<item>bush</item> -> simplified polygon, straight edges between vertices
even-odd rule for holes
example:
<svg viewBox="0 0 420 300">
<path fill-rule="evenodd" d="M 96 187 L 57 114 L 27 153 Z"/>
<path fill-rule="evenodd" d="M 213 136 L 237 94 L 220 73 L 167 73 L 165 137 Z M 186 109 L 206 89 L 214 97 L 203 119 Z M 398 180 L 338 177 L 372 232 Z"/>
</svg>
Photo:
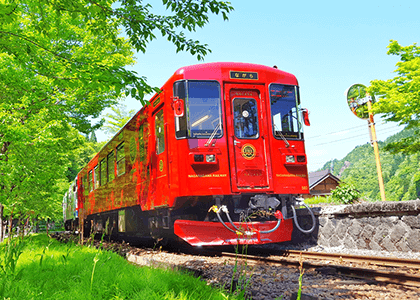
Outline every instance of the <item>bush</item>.
<svg viewBox="0 0 420 300">
<path fill-rule="evenodd" d="M 357 191 L 354 187 L 354 186 L 347 184 L 343 184 L 345 185 L 341 185 L 334 190 L 332 190 L 332 197 L 335 202 L 342 204 L 352 204 L 358 200 L 360 196 L 360 192 Z"/>
</svg>

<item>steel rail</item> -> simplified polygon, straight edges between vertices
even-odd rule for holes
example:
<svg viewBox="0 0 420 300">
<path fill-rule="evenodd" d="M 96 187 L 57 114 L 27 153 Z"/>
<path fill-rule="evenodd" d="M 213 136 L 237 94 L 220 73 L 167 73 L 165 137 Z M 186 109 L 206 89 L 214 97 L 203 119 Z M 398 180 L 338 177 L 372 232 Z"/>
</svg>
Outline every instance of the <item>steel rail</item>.
<svg viewBox="0 0 420 300">
<path fill-rule="evenodd" d="M 344 266 L 327 264 L 323 264 L 319 262 L 314 262 L 302 261 L 303 267 L 308 268 L 322 269 L 324 267 L 328 268 L 328 274 L 337 275 L 344 275 L 350 277 L 371 281 L 397 284 L 402 285 L 420 287 L 420 276 L 398 272 L 393 272 L 381 270 L 374 270 L 365 268 Z M 291 259 L 282 258 L 278 259 L 258 256 L 254 256 L 230 253 L 223 252 L 222 257 L 228 257 L 247 260 L 250 265 L 254 265 L 258 263 L 276 264 L 298 265 L 301 263 L 296 258 L 301 256 L 299 255 L 295 256 Z M 325 260 L 325 256 L 320 255 L 317 259 Z M 303 256 L 304 252 L 302 252 L 302 258 L 310 258 Z M 314 258 L 315 254 L 309 257 Z M 376 259 L 377 264 L 380 258 Z M 385 258 L 386 262 L 389 258 Z M 410 261 L 409 259 L 404 261 Z"/>
<path fill-rule="evenodd" d="M 343 262 L 362 263 L 372 264 L 380 266 L 395 267 L 402 267 L 415 268 L 420 269 L 420 260 L 414 259 L 409 259 L 389 257 L 370 256 L 345 254 L 335 253 L 313 252 L 290 250 L 283 250 L 274 255 L 284 257 L 293 258 L 297 258 L 301 257 L 305 259 L 314 259 L 331 260 Z"/>
</svg>

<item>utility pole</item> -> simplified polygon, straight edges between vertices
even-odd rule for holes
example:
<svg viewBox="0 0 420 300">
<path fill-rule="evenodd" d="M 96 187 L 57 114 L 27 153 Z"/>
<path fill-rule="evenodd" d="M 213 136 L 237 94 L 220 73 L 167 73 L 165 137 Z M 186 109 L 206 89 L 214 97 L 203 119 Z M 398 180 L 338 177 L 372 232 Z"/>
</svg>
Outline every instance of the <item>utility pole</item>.
<svg viewBox="0 0 420 300">
<path fill-rule="evenodd" d="M 371 145 L 373 146 L 377 170 L 378 180 L 380 191 L 382 201 L 386 201 L 385 194 L 383 179 L 378 146 L 375 126 L 374 117 L 372 111 L 372 102 L 374 101 L 374 97 L 371 97 L 366 91 L 366 86 L 359 84 L 354 84 L 346 91 L 347 103 L 350 109 L 354 115 L 361 119 L 367 119 L 370 132 L 371 140 Z"/>
</svg>

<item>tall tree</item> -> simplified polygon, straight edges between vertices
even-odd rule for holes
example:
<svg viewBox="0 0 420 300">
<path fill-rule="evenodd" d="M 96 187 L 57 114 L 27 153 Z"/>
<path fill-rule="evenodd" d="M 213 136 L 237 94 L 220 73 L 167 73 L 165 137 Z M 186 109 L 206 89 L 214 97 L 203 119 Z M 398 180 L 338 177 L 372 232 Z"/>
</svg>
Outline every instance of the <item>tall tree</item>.
<svg viewBox="0 0 420 300">
<path fill-rule="evenodd" d="M 0 203 L 6 205 L 6 211 L 31 211 L 45 216 L 49 215 L 49 208 L 60 209 L 57 196 L 72 155 L 85 140 L 79 132 L 88 133 L 102 125 L 91 123 L 105 108 L 117 103 L 124 93 L 142 101 L 145 94 L 158 90 L 147 85 L 146 78 L 126 69 L 126 65 L 134 64 L 134 51 L 145 51 L 148 43 L 159 33 L 173 43 L 177 51 L 187 51 L 201 59 L 210 51 L 206 45 L 187 38 L 182 30 L 193 31 L 207 23 L 211 14 L 222 14 L 225 20 L 232 9 L 229 2 L 210 0 L 186 0 L 162 1 L 168 12 L 168 16 L 153 14 L 151 5 L 141 1 L 129 0 L 118 1 L 110 0 L 51 0 L 2 0 L 0 4 Z M 121 30 L 125 32 L 127 38 L 121 37 Z"/>
<path fill-rule="evenodd" d="M 399 55 L 401 60 L 397 63 L 395 72 L 397 76 L 389 80 L 372 80 L 369 89 L 370 93 L 374 93 L 380 96 L 379 100 L 374 106 L 374 112 L 384 114 L 387 121 L 397 122 L 401 125 L 406 125 L 410 128 L 416 128 L 414 134 L 401 140 L 387 145 L 386 149 L 394 152 L 415 153 L 420 150 L 420 55 L 420 47 L 415 43 L 409 46 L 401 46 L 397 41 L 391 40 L 388 49 L 388 55 Z"/>
</svg>

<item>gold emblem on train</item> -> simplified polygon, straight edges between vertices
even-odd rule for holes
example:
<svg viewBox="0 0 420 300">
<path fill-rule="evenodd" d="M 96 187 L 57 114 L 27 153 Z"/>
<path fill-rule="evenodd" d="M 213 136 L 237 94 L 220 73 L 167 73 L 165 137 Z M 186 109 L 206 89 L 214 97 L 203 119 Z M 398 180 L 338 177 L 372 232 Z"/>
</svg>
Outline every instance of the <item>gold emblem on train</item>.
<svg viewBox="0 0 420 300">
<path fill-rule="evenodd" d="M 256 150 L 254 146 L 250 144 L 245 144 L 241 149 L 241 153 L 244 158 L 248 160 L 252 160 L 255 156 L 256 154 Z"/>
</svg>

